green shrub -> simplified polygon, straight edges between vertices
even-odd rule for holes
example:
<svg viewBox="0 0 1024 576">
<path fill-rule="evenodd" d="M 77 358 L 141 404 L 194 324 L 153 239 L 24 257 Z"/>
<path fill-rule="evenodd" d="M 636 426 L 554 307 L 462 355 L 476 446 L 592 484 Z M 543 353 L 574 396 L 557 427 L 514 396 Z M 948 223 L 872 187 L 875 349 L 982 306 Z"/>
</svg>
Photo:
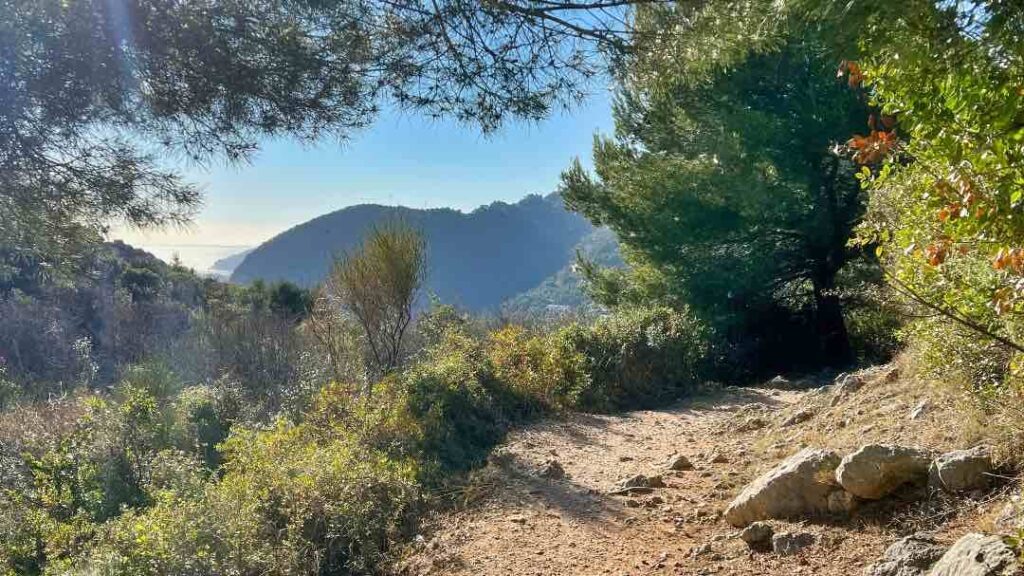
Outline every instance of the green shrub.
<svg viewBox="0 0 1024 576">
<path fill-rule="evenodd" d="M 175 444 L 181 449 L 198 456 L 207 468 L 215 469 L 221 464 L 221 456 L 217 446 L 227 438 L 232 424 L 239 418 L 242 402 L 241 391 L 222 381 L 212 386 L 195 386 L 184 389 L 177 398 L 174 404 L 174 428 Z"/>
<path fill-rule="evenodd" d="M 528 333 L 522 326 L 511 325 L 490 333 L 487 343 L 488 359 L 495 378 L 506 385 L 516 398 L 521 409 L 521 417 L 541 413 L 546 410 L 562 407 L 564 400 L 555 393 L 564 368 L 560 368 L 557 355 L 553 354 L 548 338 Z"/>
<path fill-rule="evenodd" d="M 457 318 L 439 319 L 414 364 L 367 387 L 360 383 L 323 385 L 296 420 L 278 419 L 264 429 L 245 424 L 249 392 L 222 379 L 211 386 L 182 387 L 159 364 L 131 369 L 110 396 L 83 399 L 85 409 L 69 429 L 54 435 L 28 460 L 32 485 L 0 492 L 0 573 L 165 575 L 248 574 L 308 575 L 373 572 L 387 556 L 393 542 L 408 532 L 427 490 L 436 494 L 459 474 L 481 464 L 512 425 L 556 409 L 608 410 L 647 405 L 691 392 L 706 374 L 707 332 L 690 316 L 665 309 L 631 309 L 588 325 L 574 324 L 547 334 L 509 325 L 479 339 Z"/>
<path fill-rule="evenodd" d="M 447 471 L 467 469 L 482 462 L 491 448 L 502 438 L 511 418 L 509 404 L 501 401 L 507 399 L 507 389 L 493 378 L 479 342 L 460 330 L 447 331 L 439 343 L 423 353 L 419 361 L 402 374 L 383 379 L 373 390 L 373 395 L 360 402 L 355 420 L 363 423 L 360 435 L 369 445 L 383 448 L 400 458 L 410 457 L 420 461 L 422 478 L 430 480 Z"/>
<path fill-rule="evenodd" d="M 896 310 L 883 304 L 875 305 L 849 306 L 843 311 L 851 344 L 860 365 L 868 365 L 885 363 L 892 359 L 900 349 L 901 341 L 898 337 L 904 321 Z"/>
<path fill-rule="evenodd" d="M 40 518 L 39 511 L 29 503 L 26 495 L 9 489 L 0 489 L 0 575 L 7 576 L 26 574 L 38 574 L 42 569 L 45 557 L 41 548 L 43 537 L 39 530 Z"/>
<path fill-rule="evenodd" d="M 325 437 L 312 427 L 279 422 L 271 430 L 235 430 L 224 446 L 226 458 L 222 480 L 209 484 L 199 498 L 166 496 L 147 511 L 124 515 L 107 526 L 100 542 L 78 566 L 82 572 L 114 575 L 245 574 L 303 575 L 369 572 L 387 553 L 389 544 L 400 534 L 418 498 L 414 466 L 361 447 L 346 436 Z"/>
<path fill-rule="evenodd" d="M 563 329 L 554 336 L 552 345 L 561 368 L 556 393 L 567 398 L 569 403 L 579 409 L 605 411 L 652 405 L 692 391 L 708 377 L 708 336 L 706 328 L 692 316 L 665 308 L 632 308 L 598 320 L 592 327 L 573 325 Z"/>
</svg>

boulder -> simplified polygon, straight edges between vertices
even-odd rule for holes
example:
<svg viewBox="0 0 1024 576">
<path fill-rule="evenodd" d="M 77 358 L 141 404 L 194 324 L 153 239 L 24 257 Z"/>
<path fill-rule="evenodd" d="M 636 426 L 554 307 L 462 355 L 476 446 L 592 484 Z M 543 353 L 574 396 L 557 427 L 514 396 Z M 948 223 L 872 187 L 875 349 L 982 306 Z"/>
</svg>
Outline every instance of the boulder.
<svg viewBox="0 0 1024 576">
<path fill-rule="evenodd" d="M 923 450 L 901 446 L 872 444 L 864 446 L 843 458 L 836 471 L 836 480 L 845 490 L 862 499 L 875 500 L 885 497 L 904 484 L 927 481 L 931 461 L 930 454 Z"/>
<path fill-rule="evenodd" d="M 881 558 L 865 570 L 865 576 L 923 576 L 926 572 L 943 554 L 945 549 L 937 543 L 932 535 L 928 533 L 917 533 L 898 540 L 887 549 Z"/>
<path fill-rule="evenodd" d="M 739 536 L 751 549 L 766 549 L 770 547 L 774 531 L 773 527 L 769 524 L 765 522 L 754 522 L 741 531 Z"/>
<path fill-rule="evenodd" d="M 816 543 L 817 537 L 813 534 L 807 532 L 789 533 L 785 533 L 775 534 L 772 538 L 772 550 L 779 555 L 792 555 Z"/>
<path fill-rule="evenodd" d="M 775 468 L 748 484 L 726 509 L 724 517 L 729 524 L 738 527 L 744 527 L 755 521 L 777 518 L 800 518 L 829 514 L 829 502 L 831 493 L 841 490 L 835 483 L 835 470 L 841 460 L 835 452 L 825 450 L 805 449 L 782 462 Z"/>
<path fill-rule="evenodd" d="M 1001 537 L 976 533 L 968 533 L 960 539 L 939 559 L 928 576 L 1006 576 L 1019 575 L 1022 567 L 1018 560 L 1017 552 Z"/>
<path fill-rule="evenodd" d="M 946 453 L 936 458 L 931 464 L 929 472 L 929 486 L 951 492 L 961 492 L 986 489 L 991 482 L 992 462 L 987 449 L 982 446 L 968 450 L 962 450 Z"/>
</svg>

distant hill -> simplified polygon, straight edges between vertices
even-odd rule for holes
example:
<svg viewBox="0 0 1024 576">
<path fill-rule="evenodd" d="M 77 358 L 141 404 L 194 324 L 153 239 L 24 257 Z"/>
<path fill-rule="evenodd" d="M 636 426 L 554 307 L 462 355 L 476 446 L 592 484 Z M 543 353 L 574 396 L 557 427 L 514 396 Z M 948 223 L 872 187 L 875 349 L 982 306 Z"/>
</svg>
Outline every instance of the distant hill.
<svg viewBox="0 0 1024 576">
<path fill-rule="evenodd" d="M 566 310 L 593 312 L 596 308 L 584 291 L 582 285 L 582 278 L 576 270 L 575 252 L 580 253 L 584 258 L 603 267 L 618 267 L 624 265 L 616 236 L 609 228 L 598 228 L 582 238 L 573 251 L 573 257 L 565 266 L 554 274 L 546 278 L 538 285 L 509 299 L 501 305 L 502 311 L 511 316 L 534 316 L 560 313 Z"/>
<path fill-rule="evenodd" d="M 258 279 L 269 281 L 288 280 L 304 286 L 313 286 L 323 280 L 334 257 L 356 246 L 369 228 L 375 224 L 391 220 L 400 220 L 422 231 L 428 243 L 428 268 L 427 291 L 438 295 L 441 300 L 473 310 L 495 310 L 507 299 L 536 287 L 573 260 L 576 246 L 595 228 L 582 217 L 565 209 L 559 195 L 543 197 L 534 194 L 514 204 L 496 202 L 467 213 L 449 209 L 418 209 L 372 205 L 358 205 L 324 215 L 297 226 L 262 244 L 245 257 L 232 274 L 231 281 L 243 283 Z"/>
<path fill-rule="evenodd" d="M 229 275 L 238 267 L 248 254 L 252 252 L 253 248 L 248 248 L 241 251 L 219 259 L 214 262 L 210 269 L 215 272 Z"/>
</svg>

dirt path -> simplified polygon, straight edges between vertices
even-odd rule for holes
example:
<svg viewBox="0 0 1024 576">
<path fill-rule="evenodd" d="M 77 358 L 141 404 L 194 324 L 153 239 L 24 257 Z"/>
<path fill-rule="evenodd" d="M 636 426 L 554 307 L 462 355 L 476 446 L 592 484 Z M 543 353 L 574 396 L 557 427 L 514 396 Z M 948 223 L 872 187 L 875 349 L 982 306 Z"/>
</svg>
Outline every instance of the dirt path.
<svg viewBox="0 0 1024 576">
<path fill-rule="evenodd" d="M 809 404 L 814 393 L 763 389 L 729 389 L 711 398 L 694 400 L 667 410 L 634 412 L 619 416 L 574 415 L 565 420 L 541 423 L 513 433 L 466 489 L 466 505 L 459 511 L 443 514 L 428 523 L 423 538 L 401 565 L 405 574 L 499 575 L 780 574 L 859 574 L 898 535 L 891 518 L 866 516 L 839 524 L 778 525 L 778 529 L 799 529 L 816 533 L 820 541 L 808 552 L 787 558 L 770 553 L 752 553 L 717 516 L 747 482 L 823 433 L 810 423 L 779 425 Z M 617 481 L 635 474 L 662 474 L 666 486 L 643 496 L 612 496 Z M 664 463 L 675 453 L 687 455 L 696 469 L 667 473 Z M 567 473 L 563 479 L 544 478 L 544 464 L 555 459 Z M 869 426 L 877 433 L 877 421 Z"/>
</svg>

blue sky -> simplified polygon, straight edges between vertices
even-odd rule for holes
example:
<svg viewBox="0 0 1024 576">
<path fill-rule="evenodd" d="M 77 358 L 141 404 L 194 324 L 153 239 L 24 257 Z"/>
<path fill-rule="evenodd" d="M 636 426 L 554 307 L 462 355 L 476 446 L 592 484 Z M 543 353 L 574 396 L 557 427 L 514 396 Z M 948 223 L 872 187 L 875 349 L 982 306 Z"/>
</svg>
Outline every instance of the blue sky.
<svg viewBox="0 0 1024 576">
<path fill-rule="evenodd" d="M 312 147 L 285 140 L 266 142 L 250 164 L 234 166 L 216 165 L 205 168 L 185 168 L 188 178 L 204 187 L 205 205 L 190 229 L 143 233 L 118 230 L 114 235 L 164 256 L 169 250 L 193 246 L 253 246 L 292 226 L 331 211 L 354 204 L 371 203 L 417 207 L 452 207 L 466 211 L 496 200 L 515 201 L 530 193 L 547 193 L 555 190 L 560 172 L 577 156 L 588 163 L 594 132 L 610 132 L 612 125 L 609 96 L 599 93 L 573 112 L 557 114 L 542 123 L 508 125 L 494 135 L 485 137 L 476 129 L 449 121 L 432 120 L 410 114 L 385 114 L 370 128 L 354 135 L 348 143 L 322 142 Z"/>
</svg>

